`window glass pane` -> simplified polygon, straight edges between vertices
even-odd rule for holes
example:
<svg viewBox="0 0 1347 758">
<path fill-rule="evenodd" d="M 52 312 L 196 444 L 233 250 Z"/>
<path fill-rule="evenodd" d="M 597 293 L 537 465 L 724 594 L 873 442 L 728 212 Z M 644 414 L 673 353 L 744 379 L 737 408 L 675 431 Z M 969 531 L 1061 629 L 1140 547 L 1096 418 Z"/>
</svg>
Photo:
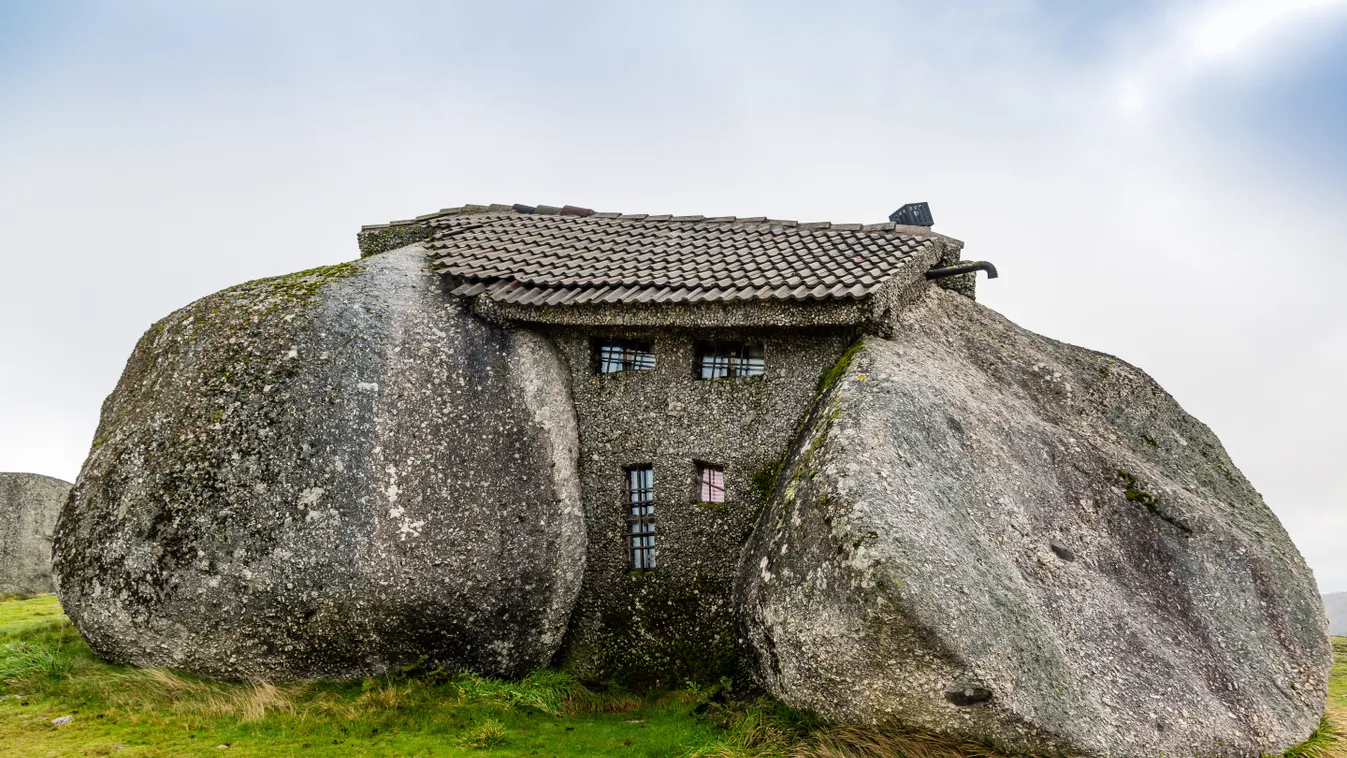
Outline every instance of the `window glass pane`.
<svg viewBox="0 0 1347 758">
<path fill-rule="evenodd" d="M 747 345 L 737 342 L 721 343 L 707 342 L 697 344 L 697 376 L 701 379 L 714 379 L 761 375 L 765 373 L 765 348 L 761 345 Z"/>
<path fill-rule="evenodd" d="M 765 350 L 763 345 L 747 345 L 744 350 L 741 372 L 742 376 L 753 376 L 765 374 Z"/>
<path fill-rule="evenodd" d="M 724 378 L 729 375 L 730 357 L 718 352 L 713 348 L 702 355 L 700 376 L 704 379 L 713 379 Z"/>
<path fill-rule="evenodd" d="M 614 373 L 622 371 L 623 359 L 623 350 L 621 344 L 614 342 L 605 342 L 600 345 L 600 373 Z"/>
<path fill-rule="evenodd" d="M 628 543 L 630 555 L 630 567 L 634 570 L 646 570 L 654 567 L 655 535 L 653 488 L 653 467 L 642 467 L 628 470 L 627 475 L 628 500 L 630 509 L 628 519 Z"/>
<path fill-rule="evenodd" d="M 598 369 L 600 374 L 616 373 L 626 371 L 654 369 L 656 363 L 652 343 L 647 341 L 617 340 L 606 340 L 598 343 Z"/>
</svg>

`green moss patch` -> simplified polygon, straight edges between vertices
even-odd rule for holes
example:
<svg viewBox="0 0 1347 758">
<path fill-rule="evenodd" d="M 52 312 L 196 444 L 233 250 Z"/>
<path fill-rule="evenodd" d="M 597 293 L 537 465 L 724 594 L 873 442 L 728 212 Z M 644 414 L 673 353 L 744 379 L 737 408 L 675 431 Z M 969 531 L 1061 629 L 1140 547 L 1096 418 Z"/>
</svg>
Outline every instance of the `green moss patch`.
<svg viewBox="0 0 1347 758">
<path fill-rule="evenodd" d="M 250 281 L 225 290 L 211 298 L 238 293 L 249 292 L 261 287 L 266 288 L 268 295 L 281 301 L 298 305 L 306 304 L 315 299 L 321 290 L 330 283 L 354 275 L 360 271 L 360 266 L 354 262 L 345 262 L 332 265 L 319 267 L 280 276 Z"/>
<path fill-rule="evenodd" d="M 1124 493 L 1126 500 L 1142 505 L 1153 512 L 1158 508 L 1159 498 L 1142 489 L 1136 476 L 1120 468 L 1117 472 L 1118 477 L 1125 483 Z"/>
<path fill-rule="evenodd" d="M 1124 485 L 1124 497 L 1129 502 L 1135 503 L 1143 507 L 1153 515 L 1186 533 L 1192 533 L 1192 528 L 1175 518 L 1164 510 L 1159 497 L 1145 490 L 1136 476 L 1128 471 L 1120 469 L 1115 472 Z"/>
<path fill-rule="evenodd" d="M 821 397 L 831 389 L 841 378 L 845 376 L 855 357 L 864 348 L 864 341 L 862 337 L 852 344 L 835 363 L 820 376 L 817 385 L 816 393 L 817 397 Z"/>
</svg>

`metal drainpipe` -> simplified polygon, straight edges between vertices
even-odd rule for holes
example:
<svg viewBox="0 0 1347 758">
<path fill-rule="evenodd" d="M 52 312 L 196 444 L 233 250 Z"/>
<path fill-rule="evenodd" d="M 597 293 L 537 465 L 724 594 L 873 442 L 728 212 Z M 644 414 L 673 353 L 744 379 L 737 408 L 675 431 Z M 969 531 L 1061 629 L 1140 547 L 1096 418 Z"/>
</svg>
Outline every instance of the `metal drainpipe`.
<svg viewBox="0 0 1347 758">
<path fill-rule="evenodd" d="M 928 270 L 925 274 L 926 280 L 932 280 L 974 272 L 979 270 L 986 271 L 988 280 L 999 277 L 996 268 L 990 262 L 980 261 L 944 268 Z"/>
</svg>

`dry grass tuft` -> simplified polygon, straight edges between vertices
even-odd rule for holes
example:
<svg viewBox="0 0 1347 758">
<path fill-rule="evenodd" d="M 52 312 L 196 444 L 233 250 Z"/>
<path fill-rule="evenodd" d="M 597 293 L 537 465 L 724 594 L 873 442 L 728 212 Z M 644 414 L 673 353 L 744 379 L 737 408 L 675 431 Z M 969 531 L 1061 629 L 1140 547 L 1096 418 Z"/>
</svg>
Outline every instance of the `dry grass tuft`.
<svg viewBox="0 0 1347 758">
<path fill-rule="evenodd" d="M 506 736 L 506 729 L 502 722 L 492 719 L 488 719 L 469 729 L 460 739 L 460 744 L 465 747 L 475 749 L 489 749 L 503 742 Z"/>
<path fill-rule="evenodd" d="M 413 707 L 415 699 L 414 685 L 410 684 L 400 684 L 390 681 L 370 680 L 364 681 L 361 693 L 352 700 L 341 694 L 330 692 L 316 692 L 305 698 L 305 713 L 314 712 L 318 714 L 335 716 L 350 721 L 369 719 L 383 713 Z"/>
<path fill-rule="evenodd" d="M 784 758 L 792 755 L 792 746 L 798 743 L 800 735 L 797 729 L 782 720 L 780 712 L 760 705 L 742 710 L 721 710 L 712 705 L 712 720 L 721 724 L 722 730 L 719 742 L 688 752 L 684 758 Z"/>
<path fill-rule="evenodd" d="M 1001 758 L 1001 754 L 987 747 L 965 741 L 914 732 L 900 732 L 882 733 L 860 726 L 839 726 L 815 732 L 806 744 L 798 746 L 789 751 L 790 758 Z"/>
<path fill-rule="evenodd" d="M 1322 718 L 1319 725 L 1306 741 L 1283 754 L 1285 758 L 1347 758 L 1347 736 L 1335 725 L 1345 723 L 1346 709 L 1330 705 L 1327 712 Z"/>
<path fill-rule="evenodd" d="M 187 677 L 162 669 L 140 669 L 117 672 L 99 677 L 95 683 L 101 696 L 109 705 L 128 712 L 148 712 L 166 709 L 178 715 L 209 717 L 232 717 L 244 722 L 259 722 L 272 712 L 294 712 L 294 699 L 302 693 L 303 686 L 281 688 L 266 682 L 236 683 L 215 683 Z"/>
<path fill-rule="evenodd" d="M 599 694 L 592 691 L 582 685 L 576 684 L 567 693 L 561 705 L 560 714 L 569 716 L 608 713 L 625 713 L 641 709 L 646 703 L 642 697 L 628 692 L 622 692 Z"/>
</svg>

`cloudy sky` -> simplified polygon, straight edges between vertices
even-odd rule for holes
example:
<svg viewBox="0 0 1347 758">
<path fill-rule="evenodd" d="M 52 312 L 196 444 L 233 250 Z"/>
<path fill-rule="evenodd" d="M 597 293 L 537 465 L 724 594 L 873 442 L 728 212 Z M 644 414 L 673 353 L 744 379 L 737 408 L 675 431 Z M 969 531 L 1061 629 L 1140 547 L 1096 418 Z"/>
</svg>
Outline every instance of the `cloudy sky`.
<svg viewBox="0 0 1347 758">
<path fill-rule="evenodd" d="M 355 258 L 357 227 L 465 203 L 575 204 L 602 210 L 876 222 L 907 201 L 930 201 L 939 230 L 967 241 L 967 255 L 996 262 L 1003 277 L 981 287 L 981 300 L 1037 332 L 1118 355 L 1150 372 L 1217 434 L 1296 539 L 1326 591 L 1347 590 L 1347 443 L 1347 307 L 1340 296 L 1347 259 L 1347 0 L 1056 2 L 493 3 L 51 2 L 0 1 L 0 468 L 74 479 L 93 437 L 100 402 L 113 388 L 134 342 L 152 322 L 185 303 L 237 282 Z"/>
</svg>

